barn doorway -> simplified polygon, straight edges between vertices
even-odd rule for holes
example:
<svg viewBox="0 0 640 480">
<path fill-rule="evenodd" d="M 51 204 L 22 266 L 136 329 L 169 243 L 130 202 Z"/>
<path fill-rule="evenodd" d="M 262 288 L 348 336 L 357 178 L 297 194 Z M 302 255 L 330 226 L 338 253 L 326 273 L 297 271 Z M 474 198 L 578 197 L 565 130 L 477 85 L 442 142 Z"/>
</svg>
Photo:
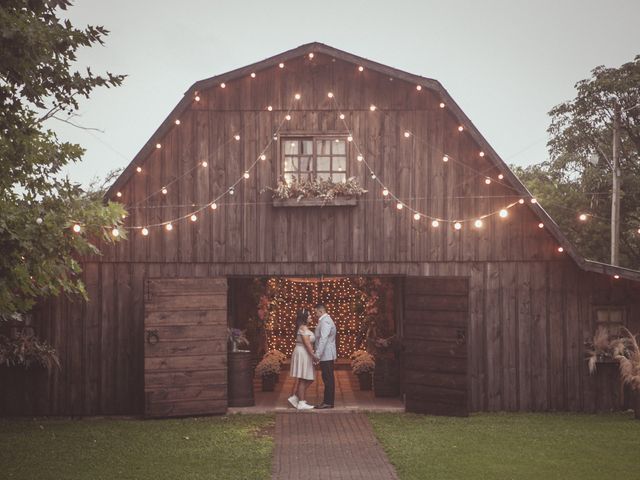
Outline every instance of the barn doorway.
<svg viewBox="0 0 640 480">
<path fill-rule="evenodd" d="M 295 344 L 295 319 L 297 311 L 303 308 L 312 309 L 317 302 L 323 302 L 337 327 L 336 343 L 338 356 L 335 369 L 336 389 L 336 408 L 390 411 L 403 411 L 400 339 L 402 335 L 402 278 L 376 277 L 280 277 L 254 278 L 229 278 L 229 325 L 245 334 L 248 340 L 255 368 L 266 356 L 275 355 L 282 357 L 282 369 L 272 391 L 264 391 L 262 378 L 257 373 L 254 377 L 253 389 L 255 401 L 254 411 L 270 411 L 289 408 L 286 400 L 293 390 L 293 381 L 289 376 L 289 360 Z M 375 352 L 377 374 L 357 375 L 353 368 L 354 354 L 361 355 L 362 351 Z M 322 403 L 323 387 L 319 371 L 307 394 L 309 403 Z M 318 320 L 314 318 L 310 327 L 314 329 Z"/>
</svg>

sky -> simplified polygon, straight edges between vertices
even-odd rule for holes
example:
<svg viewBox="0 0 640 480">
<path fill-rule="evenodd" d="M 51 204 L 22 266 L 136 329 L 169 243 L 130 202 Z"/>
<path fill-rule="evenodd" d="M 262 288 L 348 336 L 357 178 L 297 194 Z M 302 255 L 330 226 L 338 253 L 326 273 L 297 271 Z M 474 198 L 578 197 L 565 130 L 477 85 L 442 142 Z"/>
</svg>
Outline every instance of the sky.
<svg viewBox="0 0 640 480">
<path fill-rule="evenodd" d="M 492 0 L 334 1 L 314 2 L 298 1 L 132 0 L 78 0 L 64 15 L 76 25 L 104 25 L 110 32 L 105 45 L 80 50 L 77 64 L 90 65 L 95 73 L 108 71 L 128 75 L 121 88 L 95 90 L 89 99 L 82 101 L 75 123 L 98 131 L 75 128 L 55 120 L 49 125 L 62 139 L 78 143 L 87 150 L 82 162 L 68 166 L 67 173 L 72 179 L 86 184 L 94 177 L 104 177 L 110 170 L 126 167 L 193 83 L 315 41 L 406 71 L 439 80 L 497 152 L 509 164 L 528 165 L 547 160 L 548 111 L 557 104 L 575 97 L 574 83 L 589 76 L 595 65 L 618 66 L 640 54 L 640 0 Z"/>
</svg>

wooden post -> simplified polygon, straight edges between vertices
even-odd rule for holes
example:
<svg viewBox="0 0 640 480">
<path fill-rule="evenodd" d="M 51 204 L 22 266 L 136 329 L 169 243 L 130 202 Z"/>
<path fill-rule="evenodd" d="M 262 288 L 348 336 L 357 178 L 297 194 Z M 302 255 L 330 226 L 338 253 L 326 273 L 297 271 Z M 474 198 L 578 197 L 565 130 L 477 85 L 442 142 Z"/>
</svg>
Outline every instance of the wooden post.
<svg viewBox="0 0 640 480">
<path fill-rule="evenodd" d="M 620 105 L 616 102 L 614 107 L 613 130 L 612 165 L 612 171 L 613 175 L 612 184 L 612 199 L 611 222 L 611 265 L 619 265 L 619 245 L 620 227 L 619 223 L 620 209 L 620 175 L 619 162 L 620 140 L 620 122 L 621 112 Z"/>
</svg>

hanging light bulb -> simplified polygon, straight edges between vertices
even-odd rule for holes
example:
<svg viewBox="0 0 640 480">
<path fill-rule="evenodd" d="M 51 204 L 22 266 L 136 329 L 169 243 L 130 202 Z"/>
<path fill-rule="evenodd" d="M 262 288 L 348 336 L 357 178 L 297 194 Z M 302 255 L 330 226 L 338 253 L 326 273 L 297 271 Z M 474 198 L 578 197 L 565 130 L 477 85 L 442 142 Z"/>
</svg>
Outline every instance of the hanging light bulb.
<svg viewBox="0 0 640 480">
<path fill-rule="evenodd" d="M 477 228 L 481 228 L 483 225 L 483 221 L 481 219 L 477 219 L 476 221 L 475 219 L 474 226 Z"/>
<path fill-rule="evenodd" d="M 503 218 L 506 218 L 508 215 L 508 211 L 505 209 L 501 209 L 499 212 L 499 216 Z"/>
<path fill-rule="evenodd" d="M 176 119 L 175 122 L 176 125 L 180 125 L 181 123 L 182 122 L 178 119 Z"/>
<path fill-rule="evenodd" d="M 201 163 L 202 167 L 206 167 L 205 168 L 208 166 L 208 162 L 206 161 L 202 161 Z"/>
<path fill-rule="evenodd" d="M 145 227 L 144 226 L 141 230 L 141 234 L 144 236 L 148 236 L 149 232 L 149 230 Z"/>
<path fill-rule="evenodd" d="M 612 277 L 615 279 L 619 279 L 621 277 L 617 274 L 616 274 Z"/>
<path fill-rule="evenodd" d="M 369 108 L 370 108 L 370 112 L 371 110 L 372 112 L 376 110 L 377 108 L 376 106 L 372 104 Z"/>
<path fill-rule="evenodd" d="M 409 138 L 411 134 L 409 131 L 405 131 L 404 133 L 404 137 L 407 138 Z"/>
<path fill-rule="evenodd" d="M 220 84 L 220 87 L 224 89 L 225 87 L 226 89 L 226 85 L 224 82 Z"/>
<path fill-rule="evenodd" d="M 290 121 L 292 117 L 291 116 L 290 114 L 287 114 L 285 117 L 286 120 L 289 121 Z"/>
<path fill-rule="evenodd" d="M 530 202 L 533 204 L 536 204 L 537 202 L 538 201 L 534 198 L 531 198 Z"/>
<path fill-rule="evenodd" d="M 445 106 L 445 105 L 442 101 L 439 105 L 440 108 L 444 108 Z"/>
<path fill-rule="evenodd" d="M 327 96 L 329 97 L 327 98 L 333 98 L 334 96 L 335 95 L 331 92 L 328 92 Z"/>
<path fill-rule="evenodd" d="M 315 58 L 314 57 L 314 53 L 312 52 L 308 54 L 308 58 L 311 59 Z"/>
<path fill-rule="evenodd" d="M 579 215 L 579 220 L 584 222 L 585 221 L 587 220 L 587 215 L 583 213 Z"/>
<path fill-rule="evenodd" d="M 78 224 L 74 224 L 73 226 L 73 230 L 75 233 L 79 233 L 81 230 L 81 226 Z"/>
<path fill-rule="evenodd" d="M 486 154 L 482 151 L 480 151 L 479 154 L 480 157 L 484 157 L 485 155 Z"/>
<path fill-rule="evenodd" d="M 461 124 L 458 128 L 458 131 L 461 132 L 465 129 L 464 128 Z"/>
<path fill-rule="evenodd" d="M 502 180 L 504 177 L 504 176 L 502 173 L 498 175 L 498 179 Z"/>
<path fill-rule="evenodd" d="M 118 237 L 120 233 L 117 227 L 113 228 L 112 232 L 111 232 L 114 237 Z"/>
<path fill-rule="evenodd" d="M 266 156 L 265 154 L 261 154 L 260 156 L 260 160 L 262 161 L 266 160 Z"/>
<path fill-rule="evenodd" d="M 389 195 L 389 190 L 386 188 L 384 188 L 382 192 L 383 196 L 385 196 L 385 197 Z"/>
<path fill-rule="evenodd" d="M 398 202 L 396 206 L 396 207 L 398 210 L 402 210 L 404 206 L 403 205 L 401 202 Z"/>
<path fill-rule="evenodd" d="M 519 205 L 520 204 L 524 204 L 524 198 L 523 200 L 522 198 L 518 200 Z"/>
<path fill-rule="evenodd" d="M 165 195 L 169 192 L 168 191 L 166 187 L 163 187 L 161 191 L 162 194 Z"/>
<path fill-rule="evenodd" d="M 456 230 L 460 230 L 462 228 L 462 224 L 459 222 L 455 222 L 454 225 L 454 229 Z"/>
<path fill-rule="evenodd" d="M 239 141 L 241 137 L 239 136 L 241 135 L 238 134 L 234 135 L 235 140 L 238 141 Z"/>
<path fill-rule="evenodd" d="M 235 190 L 232 186 L 229 190 L 229 194 L 232 195 L 234 195 L 235 194 Z"/>
<path fill-rule="evenodd" d="M 139 173 L 143 172 L 142 171 L 142 169 L 139 165 L 137 168 L 136 166 L 136 171 Z"/>
<path fill-rule="evenodd" d="M 358 69 L 361 73 L 364 69 L 364 68 L 363 66 L 359 66 Z"/>
<path fill-rule="evenodd" d="M 345 116 L 342 112 L 339 116 L 340 119 L 343 120 L 345 119 Z"/>
<path fill-rule="evenodd" d="M 353 138 L 350 134 L 347 138 L 348 142 L 352 142 L 353 140 Z"/>
<path fill-rule="evenodd" d="M 198 95 L 197 94 L 194 98 L 195 101 L 198 102 L 200 101 L 200 96 Z"/>
<path fill-rule="evenodd" d="M 363 160 L 364 159 L 362 154 L 358 154 L 357 156 L 357 160 L 358 162 L 362 162 Z"/>
<path fill-rule="evenodd" d="M 163 146 L 159 143 L 157 143 L 156 146 L 157 149 L 159 149 Z"/>
<path fill-rule="evenodd" d="M 267 109 L 268 111 L 272 111 L 273 109 L 272 105 L 269 105 L 268 107 L 267 105 Z"/>
<path fill-rule="evenodd" d="M 420 85 L 416 85 L 416 89 L 417 91 L 421 91 L 422 90 L 422 86 Z"/>
<path fill-rule="evenodd" d="M 421 216 L 420 214 L 416 212 L 413 217 L 416 221 L 420 220 Z"/>
<path fill-rule="evenodd" d="M 248 171 L 245 171 L 244 175 L 242 176 L 246 179 L 249 179 L 250 175 Z"/>
<path fill-rule="evenodd" d="M 168 232 L 169 231 L 173 230 L 173 227 L 171 223 L 167 223 L 165 226 L 165 228 Z"/>
<path fill-rule="evenodd" d="M 284 68 L 285 64 L 283 63 L 279 63 L 279 68 L 282 68 L 280 69 Z"/>
<path fill-rule="evenodd" d="M 561 253 L 564 251 L 563 247 L 558 247 L 557 250 L 560 254 Z"/>
<path fill-rule="evenodd" d="M 301 95 L 300 93 L 296 93 L 294 96 L 294 97 L 296 100 L 300 100 L 301 99 Z"/>
<path fill-rule="evenodd" d="M 435 219 L 431 222 L 432 227 L 437 228 L 439 225 L 439 221 Z"/>
<path fill-rule="evenodd" d="M 117 192 L 116 195 L 118 198 L 122 197 L 122 193 L 121 192 Z"/>
<path fill-rule="evenodd" d="M 371 171 L 370 176 L 372 179 L 376 179 L 376 176 L 374 172 L 372 172 Z"/>
<path fill-rule="evenodd" d="M 197 221 L 197 216 L 194 214 L 193 213 L 190 217 L 190 220 L 193 222 Z"/>
<path fill-rule="evenodd" d="M 541 221 L 538 225 L 538 228 L 542 229 L 543 227 L 544 229 L 544 225 Z"/>
<path fill-rule="evenodd" d="M 256 78 L 256 74 L 257 73 L 253 72 L 250 74 L 251 78 Z"/>
<path fill-rule="evenodd" d="M 210 206 L 212 210 L 216 210 L 218 207 L 216 203 L 214 201 Z"/>
<path fill-rule="evenodd" d="M 444 155 L 442 159 L 445 163 L 449 161 L 449 157 L 446 155 Z"/>
<path fill-rule="evenodd" d="M 491 185 L 491 180 L 488 176 L 485 180 L 485 184 L 489 185 L 490 183 Z"/>
</svg>

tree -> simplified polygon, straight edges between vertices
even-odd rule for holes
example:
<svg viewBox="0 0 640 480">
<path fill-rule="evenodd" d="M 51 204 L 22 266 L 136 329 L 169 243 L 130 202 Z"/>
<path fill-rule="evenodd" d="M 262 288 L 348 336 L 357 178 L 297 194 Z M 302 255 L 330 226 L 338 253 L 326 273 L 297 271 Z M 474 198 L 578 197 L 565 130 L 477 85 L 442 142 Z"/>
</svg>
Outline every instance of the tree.
<svg viewBox="0 0 640 480">
<path fill-rule="evenodd" d="M 586 257 L 608 263 L 610 244 L 612 122 L 615 104 L 619 105 L 622 110 L 620 167 L 622 176 L 620 259 L 621 265 L 640 269 L 640 136 L 640 54 L 635 59 L 616 68 L 597 67 L 593 69 L 591 77 L 576 83 L 576 97 L 553 108 L 549 113 L 551 118 L 549 147 L 550 160 L 531 167 L 516 169 L 521 178 L 557 222 L 568 237 Z M 587 214 L 586 222 L 579 219 L 580 212 Z"/>
<path fill-rule="evenodd" d="M 98 242 L 114 242 L 123 236 L 124 230 L 120 228 L 125 211 L 121 205 L 104 201 L 101 189 L 84 189 L 61 175 L 62 167 L 81 159 L 84 151 L 79 145 L 61 141 L 47 125 L 53 120 L 68 121 L 78 109 L 79 97 L 88 98 L 94 88 L 119 86 L 125 77 L 108 73 L 104 76 L 94 75 L 88 67 L 84 73 L 74 68 L 78 48 L 103 44 L 103 39 L 109 32 L 102 27 L 90 25 L 80 30 L 58 16 L 72 4 L 67 0 L 5 0 L 0 7 L 0 149 L 0 286 L 0 318 L 15 318 L 30 310 L 39 298 L 63 293 L 86 295 L 80 276 L 81 270 L 78 258 L 83 255 L 99 253 Z"/>
</svg>

